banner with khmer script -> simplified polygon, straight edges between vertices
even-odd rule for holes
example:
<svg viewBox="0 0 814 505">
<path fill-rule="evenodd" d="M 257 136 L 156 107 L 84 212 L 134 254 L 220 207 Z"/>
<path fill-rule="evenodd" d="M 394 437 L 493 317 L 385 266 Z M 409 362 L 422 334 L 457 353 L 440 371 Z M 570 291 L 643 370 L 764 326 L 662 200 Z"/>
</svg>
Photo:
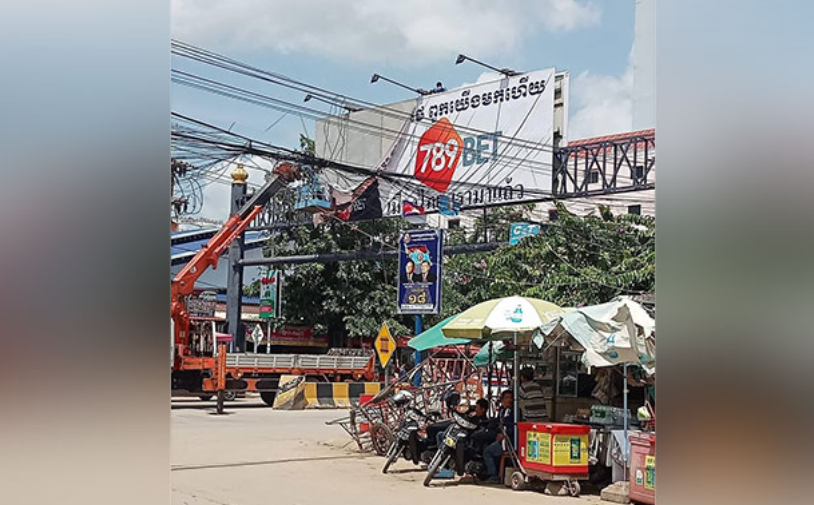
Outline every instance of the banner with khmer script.
<svg viewBox="0 0 814 505">
<path fill-rule="evenodd" d="M 448 92 L 421 96 L 412 117 L 397 136 L 378 168 L 387 175 L 381 178 L 381 191 L 384 215 L 399 215 L 404 199 L 424 208 L 429 212 L 438 208 L 438 197 L 444 195 L 461 207 L 510 201 L 521 202 L 550 194 L 552 174 L 552 146 L 554 138 L 554 69 L 550 68 L 456 89 Z"/>
</svg>

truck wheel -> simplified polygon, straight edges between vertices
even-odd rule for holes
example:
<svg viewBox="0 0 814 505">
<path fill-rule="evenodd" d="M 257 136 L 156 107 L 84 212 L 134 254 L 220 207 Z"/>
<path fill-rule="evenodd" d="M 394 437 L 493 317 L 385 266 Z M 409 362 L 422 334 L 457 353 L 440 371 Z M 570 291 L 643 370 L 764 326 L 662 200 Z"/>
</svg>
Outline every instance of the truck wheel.
<svg viewBox="0 0 814 505">
<path fill-rule="evenodd" d="M 199 399 L 202 401 L 210 401 L 213 397 L 215 395 L 199 395 Z"/>
<path fill-rule="evenodd" d="M 263 402 L 269 406 L 273 406 L 275 398 L 276 398 L 276 392 L 274 391 L 262 391 L 261 393 L 260 391 L 260 396 Z"/>
<path fill-rule="evenodd" d="M 578 497 L 580 493 L 581 489 L 581 487 L 578 481 L 568 481 L 567 484 L 568 491 L 571 497 Z"/>
</svg>

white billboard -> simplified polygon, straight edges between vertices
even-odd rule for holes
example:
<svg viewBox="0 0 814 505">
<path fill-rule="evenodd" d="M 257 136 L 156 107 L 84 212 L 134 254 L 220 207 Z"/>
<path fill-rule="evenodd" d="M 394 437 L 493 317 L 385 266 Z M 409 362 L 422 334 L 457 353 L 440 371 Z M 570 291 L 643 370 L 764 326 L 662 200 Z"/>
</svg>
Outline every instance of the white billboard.
<svg viewBox="0 0 814 505">
<path fill-rule="evenodd" d="M 552 155 L 554 140 L 554 84 L 555 70 L 551 68 L 460 88 L 447 92 L 422 96 L 417 102 L 412 118 L 406 121 L 379 165 L 384 215 L 400 214 L 403 200 L 422 207 L 429 211 L 436 209 L 438 197 L 444 195 L 462 207 L 511 201 L 520 202 L 549 194 L 551 189 Z"/>
</svg>

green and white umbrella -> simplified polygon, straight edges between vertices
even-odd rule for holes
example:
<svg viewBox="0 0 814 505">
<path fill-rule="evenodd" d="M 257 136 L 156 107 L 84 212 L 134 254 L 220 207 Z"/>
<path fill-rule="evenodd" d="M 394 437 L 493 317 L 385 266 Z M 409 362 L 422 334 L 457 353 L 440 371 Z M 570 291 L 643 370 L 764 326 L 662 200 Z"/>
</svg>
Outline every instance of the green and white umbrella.
<svg viewBox="0 0 814 505">
<path fill-rule="evenodd" d="M 456 345 L 469 343 L 470 339 L 450 339 L 445 337 L 441 330 L 456 316 L 451 316 L 418 335 L 408 341 L 407 345 L 412 348 L 419 351 L 424 351 L 429 349 L 451 345 Z"/>
<path fill-rule="evenodd" d="M 555 304 L 538 299 L 514 296 L 482 302 L 460 313 L 441 329 L 446 338 L 466 338 L 476 340 L 501 340 L 512 339 L 516 350 L 519 338 L 530 338 L 538 332 L 540 327 L 562 314 L 563 310 Z M 514 352 L 513 363 L 514 378 L 513 385 L 514 398 L 518 398 L 518 353 Z M 518 419 L 518 402 L 514 402 L 514 418 Z M 517 428 L 515 424 L 514 440 L 517 440 Z"/>
<path fill-rule="evenodd" d="M 441 329 L 446 338 L 465 338 L 477 340 L 501 340 L 533 336 L 541 326 L 561 315 L 563 311 L 560 307 L 552 303 L 537 299 L 517 296 L 512 296 L 482 302 L 458 314 Z"/>
</svg>

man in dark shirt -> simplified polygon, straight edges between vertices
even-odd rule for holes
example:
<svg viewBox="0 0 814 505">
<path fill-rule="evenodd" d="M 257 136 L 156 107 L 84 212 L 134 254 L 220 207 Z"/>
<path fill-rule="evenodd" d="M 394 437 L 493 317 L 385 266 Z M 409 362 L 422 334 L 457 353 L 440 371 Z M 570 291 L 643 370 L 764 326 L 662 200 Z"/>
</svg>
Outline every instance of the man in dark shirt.
<svg viewBox="0 0 814 505">
<path fill-rule="evenodd" d="M 504 443 L 510 443 L 514 446 L 514 435 L 513 392 L 510 390 L 506 390 L 501 393 L 500 400 L 500 409 L 498 414 L 499 422 L 502 431 L 497 435 L 496 440 L 484 449 L 484 462 L 487 468 L 487 472 L 489 476 L 487 483 L 499 483 L 500 479 L 498 474 L 500 459 L 504 451 Z"/>
<path fill-rule="evenodd" d="M 469 421 L 479 425 L 485 425 L 488 420 L 487 416 L 488 410 L 488 402 L 485 398 L 480 398 L 472 409 L 468 410 L 464 415 Z M 439 448 L 443 443 L 443 435 L 446 428 L 454 421 L 450 420 L 441 421 L 433 424 L 427 427 L 427 436 L 431 441 L 434 436 Z"/>
</svg>

